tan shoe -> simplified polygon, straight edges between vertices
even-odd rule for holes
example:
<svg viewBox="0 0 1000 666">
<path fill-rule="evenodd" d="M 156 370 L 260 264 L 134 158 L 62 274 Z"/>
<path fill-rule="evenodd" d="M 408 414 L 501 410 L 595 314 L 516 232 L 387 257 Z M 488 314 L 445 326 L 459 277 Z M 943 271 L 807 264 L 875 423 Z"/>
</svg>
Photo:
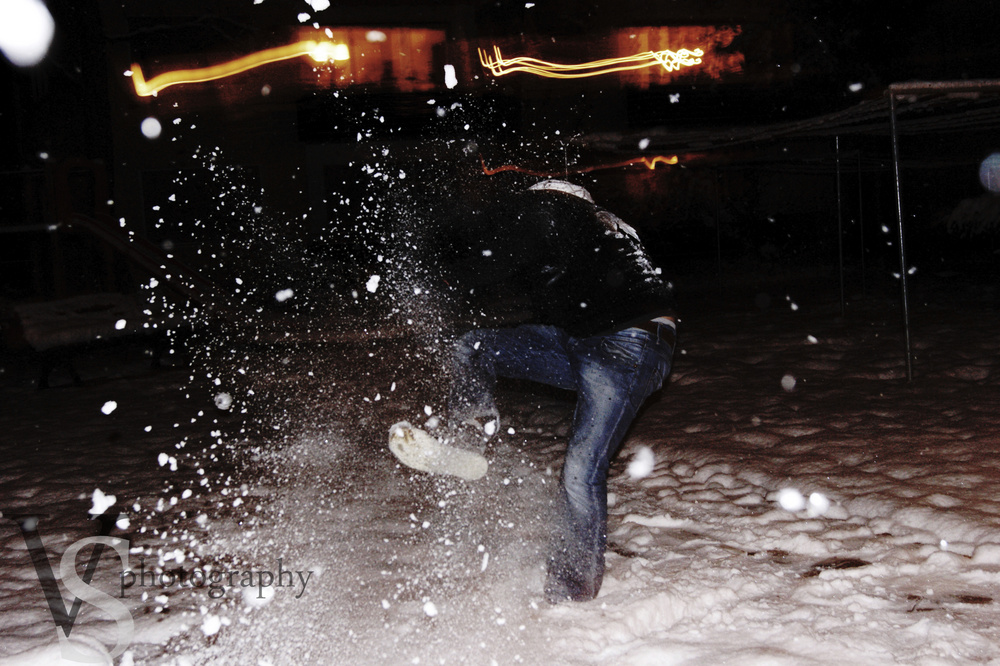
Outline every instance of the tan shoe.
<svg viewBox="0 0 1000 666">
<path fill-rule="evenodd" d="M 404 421 L 391 425 L 388 445 L 391 452 L 407 467 L 429 473 L 455 476 L 467 480 L 477 480 L 487 474 L 488 462 L 485 457 L 476 452 L 445 444 L 426 432 Z"/>
</svg>

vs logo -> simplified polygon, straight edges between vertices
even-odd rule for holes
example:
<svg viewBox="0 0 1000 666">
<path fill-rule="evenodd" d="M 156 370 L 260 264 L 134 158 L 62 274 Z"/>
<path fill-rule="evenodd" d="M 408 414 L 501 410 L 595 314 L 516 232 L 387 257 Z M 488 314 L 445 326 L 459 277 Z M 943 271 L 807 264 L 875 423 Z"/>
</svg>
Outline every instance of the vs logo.
<svg viewBox="0 0 1000 666">
<path fill-rule="evenodd" d="M 73 543 L 66 549 L 59 562 L 59 576 L 67 590 L 76 597 L 70 608 L 66 607 L 46 551 L 38 531 L 39 516 L 33 515 L 6 516 L 16 521 L 21 531 L 57 630 L 62 656 L 68 660 L 93 663 L 99 659 L 78 649 L 69 638 L 83 603 L 88 603 L 102 610 L 115 620 L 118 630 L 117 643 L 109 655 L 113 658 L 122 654 L 131 642 L 134 634 L 134 622 L 128 607 L 117 598 L 90 586 L 99 561 L 106 547 L 111 548 L 121 561 L 125 571 L 129 570 L 129 545 L 126 540 L 108 536 L 117 517 L 105 515 L 97 516 L 101 524 L 100 535 L 81 539 Z M 77 573 L 76 560 L 81 551 L 92 544 L 93 548 L 81 578 Z"/>
</svg>

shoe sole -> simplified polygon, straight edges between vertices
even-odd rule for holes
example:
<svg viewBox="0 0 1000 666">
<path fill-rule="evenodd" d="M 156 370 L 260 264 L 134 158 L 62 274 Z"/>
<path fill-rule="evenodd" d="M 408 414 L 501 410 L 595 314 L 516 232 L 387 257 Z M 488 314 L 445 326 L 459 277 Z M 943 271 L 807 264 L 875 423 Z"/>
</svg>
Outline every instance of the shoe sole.
<svg viewBox="0 0 1000 666">
<path fill-rule="evenodd" d="M 416 470 L 436 474 L 454 476 L 470 481 L 482 478 L 487 473 L 488 463 L 485 457 L 475 452 L 444 444 L 426 432 L 404 421 L 391 426 L 388 445 L 391 452 L 406 466 Z"/>
</svg>

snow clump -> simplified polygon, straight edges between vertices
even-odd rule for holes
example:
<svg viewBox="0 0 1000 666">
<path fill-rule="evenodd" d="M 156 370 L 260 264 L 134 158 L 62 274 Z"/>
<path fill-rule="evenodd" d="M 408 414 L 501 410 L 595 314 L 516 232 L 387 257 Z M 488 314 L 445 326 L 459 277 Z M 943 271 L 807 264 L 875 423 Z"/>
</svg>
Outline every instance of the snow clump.
<svg viewBox="0 0 1000 666">
<path fill-rule="evenodd" d="M 91 515 L 101 515 L 116 502 L 116 496 L 112 495 L 108 495 L 99 489 L 95 489 L 92 496 L 92 506 L 88 512 Z"/>
<path fill-rule="evenodd" d="M 655 457 L 651 448 L 647 446 L 640 446 L 636 452 L 633 458 L 628 464 L 627 471 L 631 479 L 636 480 L 649 476 L 653 471 L 655 463 Z"/>
</svg>

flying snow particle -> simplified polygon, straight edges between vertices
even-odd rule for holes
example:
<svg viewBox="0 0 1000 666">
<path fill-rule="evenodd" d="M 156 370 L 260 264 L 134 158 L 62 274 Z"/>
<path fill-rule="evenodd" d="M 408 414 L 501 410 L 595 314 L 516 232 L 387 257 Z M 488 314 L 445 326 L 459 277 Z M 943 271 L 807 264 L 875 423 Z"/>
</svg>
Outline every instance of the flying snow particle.
<svg viewBox="0 0 1000 666">
<path fill-rule="evenodd" d="M 310 18 L 310 14 L 304 12 L 297 14 L 297 18 L 301 24 L 307 22 Z"/>
<path fill-rule="evenodd" d="M 283 302 L 293 297 L 295 292 L 289 288 L 278 291 L 275 295 L 275 299 L 279 302 Z"/>
<path fill-rule="evenodd" d="M 782 377 L 781 381 L 781 385 L 783 389 L 787 392 L 791 392 L 795 389 L 797 382 L 796 378 L 789 374 L 787 374 Z"/>
<path fill-rule="evenodd" d="M 829 499 L 820 493 L 814 492 L 810 494 L 808 503 L 809 513 L 812 516 L 824 516 L 832 504 Z"/>
<path fill-rule="evenodd" d="M 330 4 L 329 0 L 306 0 L 307 4 L 308 4 L 312 7 L 314 11 L 318 12 L 323 11 L 329 8 Z"/>
<path fill-rule="evenodd" d="M 429 601 L 424 603 L 423 608 L 424 613 L 429 617 L 434 617 L 438 615 L 438 610 L 433 602 Z"/>
<path fill-rule="evenodd" d="M 807 341 L 811 344 L 817 344 L 818 340 L 815 336 L 811 335 L 807 335 Z"/>
<path fill-rule="evenodd" d="M 864 87 L 863 83 L 857 82 L 849 85 L 848 88 L 851 92 L 860 92 Z"/>
<path fill-rule="evenodd" d="M 781 507 L 787 511 L 792 512 L 798 512 L 805 508 L 806 504 L 805 498 L 798 490 L 791 488 L 785 488 L 779 491 L 778 498 L 778 502 Z"/>
<path fill-rule="evenodd" d="M 250 608 L 260 608 L 270 603 L 273 599 L 275 595 L 275 590 L 273 586 L 268 586 L 264 587 L 245 587 L 242 591 L 242 596 L 243 604 Z"/>
<path fill-rule="evenodd" d="M 233 402 L 231 395 L 225 392 L 221 392 L 215 396 L 214 401 L 217 408 L 224 411 L 229 410 Z"/>
<path fill-rule="evenodd" d="M 36 65 L 45 57 L 53 38 L 55 25 L 53 18 L 41 0 L 5 0 L 0 6 L 0 50 L 15 66 L 26 67 Z"/>
<path fill-rule="evenodd" d="M 670 97 L 670 104 L 679 103 L 680 99 L 680 95 L 681 94 L 678 93 L 674 94 L 670 94 L 669 99 Z"/>
<path fill-rule="evenodd" d="M 387 36 L 384 32 L 377 30 L 369 30 L 365 36 L 366 41 L 373 43 L 379 43 L 387 41 Z"/>
<path fill-rule="evenodd" d="M 644 138 L 639 141 L 639 142 L 638 146 L 640 150 L 646 150 L 648 147 L 650 143 L 650 139 L 648 138 Z"/>
<path fill-rule="evenodd" d="M 451 89 L 456 87 L 458 83 L 456 75 L 456 71 L 454 65 L 448 64 L 444 64 L 445 76 L 445 82 L 448 89 Z"/>
<path fill-rule="evenodd" d="M 627 471 L 631 479 L 636 480 L 649 476 L 652 472 L 655 464 L 655 456 L 652 450 L 647 446 L 640 446 L 633 458 L 628 465 Z"/>
<path fill-rule="evenodd" d="M 109 415 L 114 412 L 117 407 L 117 401 L 109 400 L 102 406 L 101 410 L 105 415 Z"/>
<path fill-rule="evenodd" d="M 491 437 L 495 434 L 497 430 L 498 424 L 496 420 L 489 420 L 484 426 L 484 431 L 486 435 Z"/>
<path fill-rule="evenodd" d="M 162 127 L 158 119 L 151 117 L 147 117 L 140 123 L 140 130 L 145 137 L 149 139 L 156 139 L 161 135 Z"/>
<path fill-rule="evenodd" d="M 115 522 L 116 528 L 123 530 L 127 530 L 130 526 L 130 520 L 126 517 L 122 516 Z"/>
<path fill-rule="evenodd" d="M 200 628 L 204 635 L 209 636 L 215 635 L 221 629 L 222 623 L 220 618 L 213 614 L 206 615 Z"/>
<path fill-rule="evenodd" d="M 371 293 L 375 293 L 378 288 L 380 280 L 381 279 L 379 275 L 372 275 L 366 283 L 366 287 L 367 291 Z"/>
<path fill-rule="evenodd" d="M 127 323 L 125 319 L 120 319 L 116 321 L 115 325 L 115 329 L 120 331 L 125 329 L 127 325 Z"/>
<path fill-rule="evenodd" d="M 88 512 L 91 515 L 101 515 L 116 502 L 116 497 L 113 495 L 107 495 L 99 489 L 95 489 L 92 496 L 92 506 Z"/>
</svg>

